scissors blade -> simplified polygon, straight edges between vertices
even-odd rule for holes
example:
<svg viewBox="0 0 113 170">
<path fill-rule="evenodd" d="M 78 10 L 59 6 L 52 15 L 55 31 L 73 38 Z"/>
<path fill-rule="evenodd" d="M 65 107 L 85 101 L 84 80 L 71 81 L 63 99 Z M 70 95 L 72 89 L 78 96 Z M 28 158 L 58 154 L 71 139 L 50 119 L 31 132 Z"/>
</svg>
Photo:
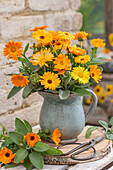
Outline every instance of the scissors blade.
<svg viewBox="0 0 113 170">
<path fill-rule="evenodd" d="M 104 136 L 100 136 L 100 137 L 95 138 L 89 141 L 89 142 L 91 145 L 92 146 L 101 141 L 106 138 Z"/>
</svg>

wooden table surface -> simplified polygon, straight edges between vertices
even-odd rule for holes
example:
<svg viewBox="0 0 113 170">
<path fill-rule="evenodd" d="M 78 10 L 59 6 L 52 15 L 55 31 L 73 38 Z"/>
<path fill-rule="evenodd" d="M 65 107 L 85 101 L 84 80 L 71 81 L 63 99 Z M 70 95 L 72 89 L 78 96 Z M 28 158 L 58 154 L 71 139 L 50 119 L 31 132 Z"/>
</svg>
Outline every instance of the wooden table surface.
<svg viewBox="0 0 113 170">
<path fill-rule="evenodd" d="M 75 165 L 44 165 L 44 166 L 43 170 L 113 170 L 113 151 L 107 155 L 103 158 L 99 160 L 85 163 L 79 163 Z M 8 169 L 11 170 L 26 170 L 26 168 L 25 168 L 21 165 Z M 33 127 L 33 128 L 35 132 L 35 129 L 39 128 L 39 124 L 38 126 Z M 2 170 L 6 170 L 3 166 L 1 169 Z M 36 168 L 33 168 L 33 170 L 36 170 Z"/>
</svg>

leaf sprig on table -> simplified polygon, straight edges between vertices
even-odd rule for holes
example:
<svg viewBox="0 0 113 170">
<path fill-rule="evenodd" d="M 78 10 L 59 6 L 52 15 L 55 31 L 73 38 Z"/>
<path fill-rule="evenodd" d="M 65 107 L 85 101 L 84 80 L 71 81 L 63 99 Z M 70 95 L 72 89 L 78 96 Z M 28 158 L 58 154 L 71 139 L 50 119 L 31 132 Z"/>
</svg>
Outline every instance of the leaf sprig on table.
<svg viewBox="0 0 113 170">
<path fill-rule="evenodd" d="M 37 168 L 42 169 L 44 164 L 44 162 L 43 157 L 46 155 L 62 155 L 62 151 L 58 149 L 50 147 L 46 143 L 45 144 L 43 140 L 48 139 L 54 139 L 54 143 L 55 142 L 55 138 L 57 135 L 57 130 L 59 134 L 61 132 L 57 129 L 54 130 L 56 136 L 53 135 L 54 133 L 54 131 L 52 135 L 51 136 L 50 133 L 47 129 L 45 130 L 41 130 L 37 133 L 34 133 L 30 124 L 25 119 L 24 122 L 17 118 L 15 120 L 15 125 L 16 131 L 14 131 L 8 132 L 5 127 L 1 124 L 2 128 L 2 131 L 0 135 L 1 142 L 0 153 L 0 163 L 3 165 L 5 165 L 5 168 L 8 168 L 16 166 L 21 163 L 22 163 L 27 170 L 31 170 L 32 169 L 32 165 L 36 167 Z M 56 142 L 60 141 L 61 140 L 56 138 Z M 5 132 L 7 132 L 6 136 L 5 133 Z"/>
<path fill-rule="evenodd" d="M 105 133 L 107 139 L 111 139 L 113 143 L 113 118 L 112 116 L 110 120 L 111 128 L 109 128 L 108 123 L 102 120 L 99 120 L 100 125 L 104 128 L 104 132 L 102 131 L 104 133 Z M 100 130 L 100 128 L 95 126 L 93 127 L 88 128 L 88 130 L 86 132 L 85 137 L 88 138 L 89 138 L 94 130 Z"/>
</svg>

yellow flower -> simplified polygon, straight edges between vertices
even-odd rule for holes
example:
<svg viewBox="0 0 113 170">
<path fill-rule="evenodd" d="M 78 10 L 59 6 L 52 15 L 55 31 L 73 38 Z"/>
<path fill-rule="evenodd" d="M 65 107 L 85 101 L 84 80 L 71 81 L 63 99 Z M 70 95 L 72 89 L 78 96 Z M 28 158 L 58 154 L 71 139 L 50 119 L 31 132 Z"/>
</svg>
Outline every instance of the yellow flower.
<svg viewBox="0 0 113 170">
<path fill-rule="evenodd" d="M 11 80 L 13 85 L 14 83 L 14 86 L 19 87 L 19 86 L 22 87 L 26 87 L 24 86 L 28 85 L 29 80 L 28 79 L 27 80 L 28 76 L 23 76 L 21 72 L 20 75 L 12 75 Z"/>
<path fill-rule="evenodd" d="M 26 137 L 25 135 L 24 138 L 25 139 L 27 140 L 27 144 L 30 145 L 31 149 L 33 147 L 35 143 L 38 143 L 36 142 L 41 141 L 40 136 L 35 133 L 27 133 Z"/>
<path fill-rule="evenodd" d="M 112 84 L 108 84 L 107 86 L 106 84 L 106 93 L 107 95 L 111 95 L 113 91 L 113 87 Z"/>
<path fill-rule="evenodd" d="M 43 85 L 44 85 L 46 90 L 48 88 L 54 90 L 57 88 L 55 87 L 58 87 L 61 81 L 58 77 L 58 75 L 50 72 L 46 72 L 42 75 L 44 76 L 41 76 L 42 80 L 40 80 L 42 86 Z"/>
<path fill-rule="evenodd" d="M 92 34 L 90 33 L 88 33 L 88 38 L 91 38 L 92 36 Z"/>
<path fill-rule="evenodd" d="M 58 41 L 54 43 L 53 46 L 55 50 L 57 50 L 60 49 L 58 50 L 62 49 L 63 45 L 62 41 Z"/>
<path fill-rule="evenodd" d="M 49 27 L 50 26 L 44 25 L 46 26 L 34 27 L 36 28 L 29 30 L 32 31 L 36 31 L 40 29 L 41 30 L 42 30 Z"/>
<path fill-rule="evenodd" d="M 98 96 L 100 96 L 103 92 L 103 87 L 102 87 L 98 84 L 97 84 L 94 90 L 95 94 Z"/>
<path fill-rule="evenodd" d="M 98 47 L 103 48 L 104 47 L 106 43 L 103 43 L 104 40 L 102 39 L 97 38 L 99 39 L 94 39 L 91 41 L 91 45 L 98 48 Z"/>
<path fill-rule="evenodd" d="M 14 42 L 14 40 L 11 41 L 13 42 L 8 42 L 5 46 L 5 47 L 3 52 L 5 57 L 6 56 L 8 55 L 7 59 L 10 59 L 12 57 L 13 60 L 18 60 L 17 56 L 22 57 L 22 54 L 23 50 L 21 50 L 22 47 L 22 43 L 20 42 Z"/>
<path fill-rule="evenodd" d="M 87 63 L 90 59 L 90 56 L 88 55 L 83 55 L 85 56 L 81 56 L 75 57 L 75 63 L 79 63 L 83 64 Z"/>
<path fill-rule="evenodd" d="M 58 145 L 60 141 L 61 134 L 60 129 L 59 131 L 57 127 L 53 132 L 52 135 L 51 139 L 53 140 L 56 145 Z"/>
<path fill-rule="evenodd" d="M 69 47 L 69 52 L 71 52 L 73 54 L 78 55 L 82 55 L 87 53 L 85 49 L 80 49 L 82 48 L 75 46 L 77 45 L 72 45 L 74 46 Z"/>
<path fill-rule="evenodd" d="M 102 50 L 105 55 L 106 53 L 106 55 L 110 53 L 110 49 L 106 48 L 102 48 L 104 49 Z"/>
<path fill-rule="evenodd" d="M 58 40 L 58 33 L 52 30 L 51 31 L 47 31 L 52 35 L 52 39 L 54 40 Z"/>
<path fill-rule="evenodd" d="M 90 95 L 89 97 L 86 101 L 87 104 L 92 104 L 92 99 Z"/>
<path fill-rule="evenodd" d="M 3 147 L 0 151 L 0 162 L 4 163 L 5 164 L 11 163 L 12 160 L 14 156 L 12 151 L 11 150 L 6 148 L 5 146 L 3 150 Z"/>
<path fill-rule="evenodd" d="M 58 39 L 61 40 L 74 40 L 74 36 L 67 32 L 58 31 Z"/>
<path fill-rule="evenodd" d="M 87 33 L 84 31 L 80 31 L 80 32 L 73 35 L 75 38 L 75 40 L 80 40 L 81 41 L 82 40 L 83 42 L 83 39 L 87 39 L 88 33 Z"/>
<path fill-rule="evenodd" d="M 99 82 L 102 78 L 101 74 L 102 74 L 100 69 L 99 69 L 97 65 L 93 65 L 95 66 L 90 66 L 90 73 L 91 77 L 95 80 L 96 83 L 100 83 Z"/>
<path fill-rule="evenodd" d="M 79 67 L 81 66 L 77 67 L 76 67 L 72 70 L 71 74 L 73 78 L 73 79 L 78 80 L 79 83 L 85 84 L 89 82 L 90 75 L 88 71 L 88 69 L 86 69 L 83 67 Z"/>
<path fill-rule="evenodd" d="M 46 45 L 51 42 L 52 42 L 52 35 L 48 32 L 44 30 L 40 30 L 40 29 L 32 33 L 32 37 L 37 40 L 38 43 L 39 41 L 39 44 L 42 43 L 42 45 Z"/>
<path fill-rule="evenodd" d="M 113 45 L 113 33 L 109 34 L 108 39 L 109 37 L 109 43 L 112 47 Z"/>
<path fill-rule="evenodd" d="M 103 92 L 100 96 L 99 101 L 99 103 L 104 103 L 106 98 L 105 92 L 104 94 Z"/>
<path fill-rule="evenodd" d="M 47 66 L 49 65 L 45 62 L 52 61 L 54 57 L 54 55 L 50 52 L 50 48 L 49 50 L 45 49 L 43 50 L 42 48 L 41 51 L 36 53 L 32 55 L 31 59 L 33 59 L 31 61 L 33 65 L 40 65 L 41 68 L 44 64 L 45 65 Z"/>
<path fill-rule="evenodd" d="M 54 71 L 59 71 L 58 75 L 59 74 L 63 74 L 64 75 L 65 70 L 71 70 L 70 60 L 67 58 L 69 57 L 64 55 L 66 54 L 61 54 L 59 55 L 57 56 L 59 57 L 56 57 L 54 62 L 53 63 L 55 64 L 54 69 Z"/>
</svg>

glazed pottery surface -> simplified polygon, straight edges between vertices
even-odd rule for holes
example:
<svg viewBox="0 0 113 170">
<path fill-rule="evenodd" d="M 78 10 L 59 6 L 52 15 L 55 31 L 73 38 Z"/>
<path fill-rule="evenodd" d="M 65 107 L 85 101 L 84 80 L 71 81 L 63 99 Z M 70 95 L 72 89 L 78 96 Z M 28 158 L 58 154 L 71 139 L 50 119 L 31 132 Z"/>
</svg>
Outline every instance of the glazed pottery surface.
<svg viewBox="0 0 113 170">
<path fill-rule="evenodd" d="M 38 93 L 42 96 L 43 96 L 44 100 L 41 110 L 40 117 L 40 124 L 41 128 L 46 129 L 47 129 L 52 133 L 56 128 L 60 129 L 61 133 L 61 139 L 64 140 L 72 140 L 76 138 L 82 131 L 85 125 L 85 123 L 89 118 L 94 111 L 96 107 L 97 103 L 97 99 L 95 93 L 92 91 L 88 89 L 88 90 L 91 94 L 92 98 L 92 104 L 90 108 L 88 113 L 85 116 L 84 111 L 81 102 L 81 96 L 79 96 L 76 94 L 70 94 L 70 95 L 67 99 L 63 100 L 60 99 L 58 95 L 59 94 L 55 94 L 43 92 Z"/>
</svg>

